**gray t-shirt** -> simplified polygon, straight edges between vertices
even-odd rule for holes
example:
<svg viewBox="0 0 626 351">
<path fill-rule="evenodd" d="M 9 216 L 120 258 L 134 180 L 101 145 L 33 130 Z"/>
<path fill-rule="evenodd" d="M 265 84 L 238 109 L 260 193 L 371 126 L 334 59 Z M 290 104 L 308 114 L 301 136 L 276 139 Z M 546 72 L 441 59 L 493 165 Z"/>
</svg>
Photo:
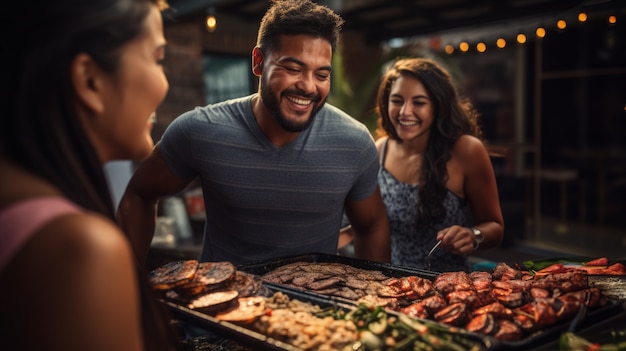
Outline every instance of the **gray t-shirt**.
<svg viewBox="0 0 626 351">
<path fill-rule="evenodd" d="M 378 168 L 377 153 L 372 136 L 364 125 L 328 103 L 318 112 L 313 123 L 291 143 L 283 147 L 275 147 L 260 130 L 253 115 L 251 104 L 253 95 L 202 107 L 198 107 L 181 115 L 169 125 L 159 144 L 166 162 L 175 175 L 182 178 L 200 177 L 206 209 L 206 218 L 204 242 L 200 260 L 205 261 L 230 261 L 236 264 L 247 263 L 274 258 L 309 253 L 336 253 L 339 233 L 345 199 L 361 200 L 370 196 L 376 189 Z"/>
</svg>

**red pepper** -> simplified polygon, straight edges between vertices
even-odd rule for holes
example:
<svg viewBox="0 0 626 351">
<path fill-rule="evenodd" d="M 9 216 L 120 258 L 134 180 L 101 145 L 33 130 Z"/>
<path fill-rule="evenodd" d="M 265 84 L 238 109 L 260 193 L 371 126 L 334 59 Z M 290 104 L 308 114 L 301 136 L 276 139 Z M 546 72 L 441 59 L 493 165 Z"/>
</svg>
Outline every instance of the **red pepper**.
<svg viewBox="0 0 626 351">
<path fill-rule="evenodd" d="M 586 351 L 600 351 L 601 349 L 601 345 L 598 343 L 593 343 L 587 347 Z"/>
<path fill-rule="evenodd" d="M 608 264 L 608 258 L 604 257 L 601 257 L 587 262 L 583 265 L 590 266 L 607 266 Z"/>
<path fill-rule="evenodd" d="M 568 271 L 568 267 L 567 269 L 562 263 L 555 263 L 540 270 L 536 272 L 537 274 L 556 273 L 563 273 Z"/>
</svg>

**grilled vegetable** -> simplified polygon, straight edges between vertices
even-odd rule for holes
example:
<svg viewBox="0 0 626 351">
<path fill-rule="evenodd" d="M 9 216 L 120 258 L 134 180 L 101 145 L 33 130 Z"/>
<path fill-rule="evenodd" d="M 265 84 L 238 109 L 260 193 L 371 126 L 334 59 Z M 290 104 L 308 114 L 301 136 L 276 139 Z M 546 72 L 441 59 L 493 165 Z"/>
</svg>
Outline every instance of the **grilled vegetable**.
<svg viewBox="0 0 626 351">
<path fill-rule="evenodd" d="M 571 332 L 561 333 L 559 347 L 561 351 L 626 351 L 626 340 L 618 341 L 614 343 L 607 344 L 593 343 L 582 337 Z M 617 332 L 618 334 L 621 332 Z"/>
<path fill-rule="evenodd" d="M 352 310 L 345 315 L 345 319 L 352 320 L 359 330 L 360 345 L 357 349 L 366 351 L 377 350 L 393 351 L 410 350 L 456 350 L 461 351 L 482 349 L 482 345 L 478 342 L 469 339 L 460 329 L 431 322 L 414 319 L 404 314 L 390 314 L 381 306 L 376 307 L 360 304 L 356 309 Z"/>
</svg>

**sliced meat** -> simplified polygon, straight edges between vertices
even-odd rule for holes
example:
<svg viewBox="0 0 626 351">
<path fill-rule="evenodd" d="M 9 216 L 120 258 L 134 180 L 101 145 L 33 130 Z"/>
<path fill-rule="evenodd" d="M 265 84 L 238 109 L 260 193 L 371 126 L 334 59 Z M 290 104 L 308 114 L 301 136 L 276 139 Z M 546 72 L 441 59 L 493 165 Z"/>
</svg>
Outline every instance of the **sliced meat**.
<svg viewBox="0 0 626 351">
<path fill-rule="evenodd" d="M 198 266 L 196 273 L 193 279 L 187 283 L 179 286 L 175 288 L 178 294 L 192 296 L 219 289 L 227 282 L 235 277 L 236 268 L 231 262 L 200 262 Z"/>
<path fill-rule="evenodd" d="M 237 300 L 239 293 L 234 290 L 229 290 L 227 291 L 221 291 L 213 292 L 198 296 L 192 300 L 188 303 L 187 307 L 193 309 L 200 310 L 203 312 L 209 313 L 214 312 L 225 309 L 231 306 Z"/>
<path fill-rule="evenodd" d="M 149 281 L 154 289 L 162 291 L 167 290 L 189 283 L 194 278 L 199 264 L 197 260 L 179 260 L 177 261 L 173 261 L 151 271 L 149 275 Z"/>
<path fill-rule="evenodd" d="M 234 290 L 238 291 L 240 299 L 246 297 L 255 295 L 262 285 L 262 281 L 257 277 L 247 273 L 239 271 L 235 272 L 235 277 L 224 284 L 224 289 L 229 290 Z"/>
<path fill-rule="evenodd" d="M 313 282 L 307 285 L 307 287 L 313 290 L 321 290 L 336 286 L 344 282 L 343 281 L 342 279 L 338 277 L 330 277 L 332 278 L 328 278 Z"/>
</svg>

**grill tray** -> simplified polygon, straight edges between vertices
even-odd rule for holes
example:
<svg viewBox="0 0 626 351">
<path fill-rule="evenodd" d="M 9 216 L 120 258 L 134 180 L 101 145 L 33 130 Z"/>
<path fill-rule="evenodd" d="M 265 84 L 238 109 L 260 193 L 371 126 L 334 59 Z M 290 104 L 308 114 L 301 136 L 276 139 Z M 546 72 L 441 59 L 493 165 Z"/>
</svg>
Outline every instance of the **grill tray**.
<svg viewBox="0 0 626 351">
<path fill-rule="evenodd" d="M 284 257 L 251 264 L 237 266 L 239 270 L 260 276 L 284 265 L 298 262 L 311 263 L 339 263 L 362 269 L 380 271 L 384 274 L 391 277 L 400 277 L 413 275 L 433 280 L 440 274 L 435 272 L 358 259 L 335 255 L 314 253 L 312 254 Z M 484 337 L 491 340 L 489 347 L 504 350 L 530 350 L 557 340 L 562 332 L 566 331 L 569 326 L 569 321 L 563 321 L 554 325 L 531 334 L 518 341 L 501 341 L 488 337 Z M 589 310 L 585 318 L 579 328 L 586 328 L 624 312 L 624 308 L 619 300 L 610 299 L 607 305 Z M 323 298 L 324 295 L 296 288 L 284 286 L 283 290 Z M 336 302 L 354 304 L 354 301 L 333 296 L 326 298 Z M 280 286 L 279 284 L 263 283 L 270 286 Z"/>
<path fill-rule="evenodd" d="M 169 301 L 161 300 L 172 312 L 180 320 L 188 322 L 236 341 L 255 350 L 301 351 L 301 349 L 285 342 L 268 337 L 263 334 L 231 322 L 222 321 L 212 316 L 177 304 Z M 269 296 L 277 292 L 281 292 L 287 295 L 291 300 L 298 300 L 320 306 L 322 308 L 334 307 L 348 311 L 354 308 L 354 304 L 347 304 L 340 302 L 318 295 L 302 292 L 272 284 L 263 283 L 258 295 Z M 468 332 L 464 334 L 464 337 L 481 345 L 483 350 L 488 351 L 496 350 L 498 345 L 496 340 L 482 335 Z M 389 310 L 388 314 L 398 314 Z"/>
<path fill-rule="evenodd" d="M 359 259 L 336 255 L 317 253 L 299 255 L 273 259 L 256 263 L 239 265 L 237 269 L 250 273 L 258 275 L 262 275 L 282 266 L 289 264 L 298 262 L 315 263 L 339 263 L 348 265 L 357 268 L 369 270 L 377 270 L 390 277 L 401 277 L 410 275 L 414 275 L 426 278 L 434 279 L 439 273 L 436 272 L 389 264 Z"/>
</svg>

